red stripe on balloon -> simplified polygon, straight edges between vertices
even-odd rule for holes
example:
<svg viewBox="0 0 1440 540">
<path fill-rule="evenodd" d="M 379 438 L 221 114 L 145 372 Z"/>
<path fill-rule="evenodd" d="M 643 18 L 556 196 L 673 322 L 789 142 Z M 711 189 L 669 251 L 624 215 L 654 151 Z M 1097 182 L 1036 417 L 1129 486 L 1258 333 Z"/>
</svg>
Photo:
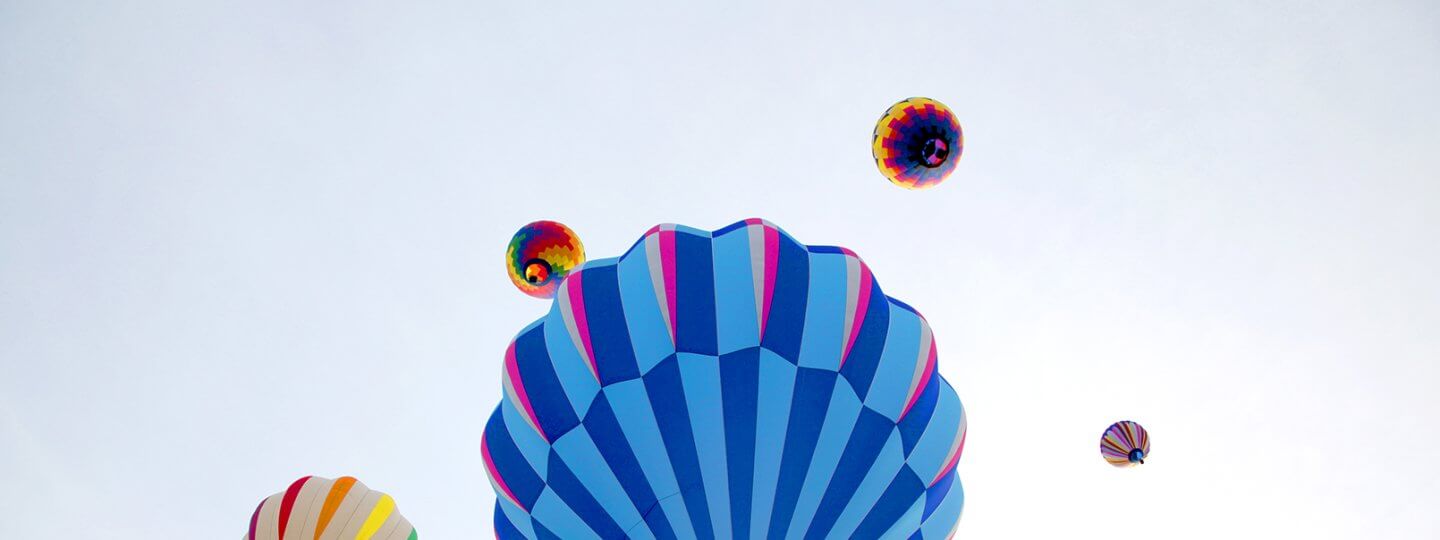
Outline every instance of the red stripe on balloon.
<svg viewBox="0 0 1440 540">
<path fill-rule="evenodd" d="M 284 540 L 289 517 L 292 511 L 294 504 L 299 492 L 310 476 L 305 476 L 292 483 L 287 489 L 282 499 L 279 515 L 279 540 Z"/>
</svg>

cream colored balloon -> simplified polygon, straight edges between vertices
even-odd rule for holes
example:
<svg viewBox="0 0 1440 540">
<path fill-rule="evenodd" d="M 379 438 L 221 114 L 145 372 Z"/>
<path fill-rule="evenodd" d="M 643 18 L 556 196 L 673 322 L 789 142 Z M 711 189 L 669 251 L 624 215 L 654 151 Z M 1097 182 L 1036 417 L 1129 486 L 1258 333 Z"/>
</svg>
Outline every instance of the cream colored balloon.
<svg viewBox="0 0 1440 540">
<path fill-rule="evenodd" d="M 289 488 L 264 499 L 252 516 L 248 532 L 241 540 L 416 540 L 418 536 L 413 526 L 398 512 L 395 502 L 389 495 L 371 490 L 353 477 L 330 479 L 310 476 L 296 480 Z"/>
</svg>

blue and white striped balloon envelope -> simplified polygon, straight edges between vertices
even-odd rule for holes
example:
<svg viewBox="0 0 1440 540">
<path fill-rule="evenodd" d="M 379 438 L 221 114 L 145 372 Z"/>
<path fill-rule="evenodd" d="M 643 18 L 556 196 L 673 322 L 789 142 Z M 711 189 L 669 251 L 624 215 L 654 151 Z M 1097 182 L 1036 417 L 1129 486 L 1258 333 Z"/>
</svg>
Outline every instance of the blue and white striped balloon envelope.
<svg viewBox="0 0 1440 540">
<path fill-rule="evenodd" d="M 653 228 L 620 258 L 588 261 L 562 281 L 550 313 L 521 332 L 504 355 L 504 398 L 486 425 L 481 449 L 497 498 L 495 528 L 499 539 L 674 538 L 855 538 L 944 539 L 953 534 L 963 508 L 963 493 L 955 471 L 966 437 L 965 413 L 953 388 L 937 373 L 935 340 L 924 318 L 907 305 L 885 296 L 866 265 L 848 249 L 803 245 L 769 223 L 753 218 L 710 233 L 673 224 Z"/>
</svg>

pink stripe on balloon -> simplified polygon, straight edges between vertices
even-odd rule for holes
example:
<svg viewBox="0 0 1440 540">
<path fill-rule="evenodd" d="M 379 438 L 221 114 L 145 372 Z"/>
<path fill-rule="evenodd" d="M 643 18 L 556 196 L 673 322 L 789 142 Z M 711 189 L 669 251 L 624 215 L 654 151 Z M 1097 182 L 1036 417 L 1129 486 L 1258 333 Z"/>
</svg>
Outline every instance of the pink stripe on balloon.
<svg viewBox="0 0 1440 540">
<path fill-rule="evenodd" d="M 960 436 L 960 442 L 954 454 L 927 487 L 935 485 L 941 479 L 946 475 L 955 469 L 962 454 L 967 433 L 962 432 Z"/>
<path fill-rule="evenodd" d="M 762 317 L 762 321 L 768 324 L 768 317 L 772 303 L 778 268 L 778 256 L 779 234 L 778 230 L 771 226 L 766 226 L 764 230 L 765 268 L 764 286 L 765 290 Z M 766 326 L 762 323 L 760 330 L 762 338 Z"/>
<path fill-rule="evenodd" d="M 843 367 L 863 325 L 864 320 L 868 307 L 872 284 L 872 277 L 867 266 L 852 253 L 846 250 L 848 255 L 856 258 L 860 274 L 855 312 L 850 333 L 840 364 Z"/>
<path fill-rule="evenodd" d="M 257 531 L 258 517 L 264 505 L 265 501 L 263 498 L 261 502 L 256 508 L 250 521 L 249 532 L 247 536 L 247 540 L 255 540 Z"/>
<path fill-rule="evenodd" d="M 482 455 L 489 475 L 509 501 L 528 512 L 530 510 L 524 507 L 518 500 L 499 473 L 491 456 L 486 438 L 482 434 Z"/>
<path fill-rule="evenodd" d="M 677 318 L 676 252 L 676 245 L 675 231 L 672 226 L 659 230 L 659 241 L 661 253 L 661 260 L 665 285 L 667 308 L 670 318 L 671 332 L 672 336 L 676 335 L 678 327 Z"/>
<path fill-rule="evenodd" d="M 599 380 L 598 368 L 594 355 L 592 343 L 590 336 L 583 295 L 582 280 L 584 272 L 582 271 L 570 275 L 566 280 L 569 302 L 572 316 L 584 347 L 585 359 L 593 375 Z"/>
<path fill-rule="evenodd" d="M 772 302 L 778 263 L 778 249 L 779 231 L 773 225 L 759 218 L 750 218 L 743 221 L 749 226 L 759 228 L 749 231 L 752 240 L 757 237 L 753 235 L 758 232 L 760 240 L 759 252 L 755 252 L 753 243 L 751 256 L 760 258 L 759 268 L 751 267 L 761 275 L 754 277 L 757 288 L 756 296 L 759 324 L 759 336 L 763 339 Z"/>
<path fill-rule="evenodd" d="M 531 424 L 544 440 L 550 442 L 540 425 L 538 418 L 528 397 L 518 366 L 514 342 L 512 342 L 507 349 L 504 362 L 507 375 L 507 384 L 514 393 L 521 410 L 531 422 Z"/>
<path fill-rule="evenodd" d="M 937 351 L 933 336 L 932 336 L 929 353 L 926 362 L 920 381 L 913 391 L 899 417 L 902 420 L 913 407 L 931 379 L 931 375 L 935 368 L 935 364 L 937 359 Z"/>
</svg>

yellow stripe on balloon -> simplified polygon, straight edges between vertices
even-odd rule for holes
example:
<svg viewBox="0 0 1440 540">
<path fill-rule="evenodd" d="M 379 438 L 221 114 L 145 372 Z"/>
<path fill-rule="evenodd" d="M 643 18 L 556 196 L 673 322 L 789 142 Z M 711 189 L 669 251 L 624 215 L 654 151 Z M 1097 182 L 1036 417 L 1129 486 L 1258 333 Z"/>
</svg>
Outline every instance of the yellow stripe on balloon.
<svg viewBox="0 0 1440 540">
<path fill-rule="evenodd" d="M 365 521 L 359 532 L 357 533 L 356 540 L 368 540 L 375 535 L 388 518 L 395 508 L 395 501 L 388 495 L 384 495 L 377 503 Z"/>
</svg>

